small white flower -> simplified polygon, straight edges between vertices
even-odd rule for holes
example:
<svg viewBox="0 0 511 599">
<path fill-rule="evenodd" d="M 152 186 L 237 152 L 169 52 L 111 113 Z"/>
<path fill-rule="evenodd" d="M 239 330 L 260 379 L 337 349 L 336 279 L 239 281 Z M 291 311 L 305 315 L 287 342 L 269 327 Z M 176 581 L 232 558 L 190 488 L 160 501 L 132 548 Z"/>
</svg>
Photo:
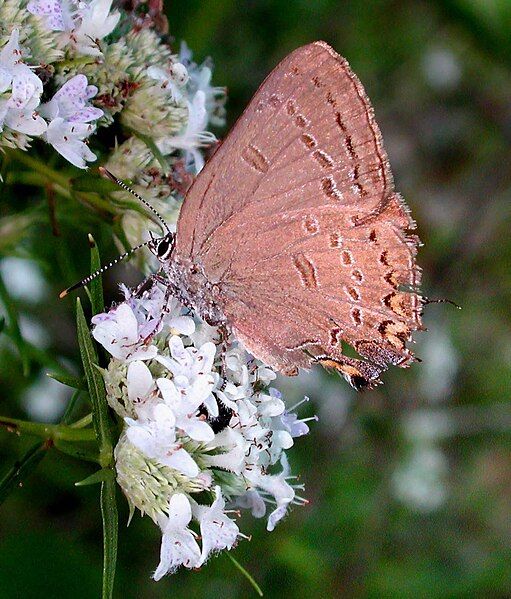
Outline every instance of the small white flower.
<svg viewBox="0 0 511 599">
<path fill-rule="evenodd" d="M 256 489 L 250 489 L 243 495 L 237 497 L 236 501 L 236 505 L 244 509 L 250 509 L 252 514 L 256 518 L 261 518 L 265 516 L 266 510 L 266 505 L 264 500 Z"/>
<path fill-rule="evenodd" d="M 239 534 L 239 529 L 235 522 L 225 514 L 225 501 L 222 496 L 220 486 L 215 486 L 215 500 L 211 506 L 197 505 L 194 511 L 199 521 L 202 541 L 202 548 L 200 565 L 206 562 L 209 556 L 214 553 L 225 549 L 230 550 L 236 543 L 237 538 Z"/>
<path fill-rule="evenodd" d="M 241 476 L 245 463 L 245 459 L 249 444 L 241 433 L 230 427 L 226 427 L 223 431 L 215 435 L 214 440 L 206 446 L 208 450 L 215 450 L 214 454 L 205 453 L 202 458 L 205 465 L 212 468 L 218 468 L 232 472 Z M 222 451 L 220 454 L 218 448 Z"/>
<path fill-rule="evenodd" d="M 33 136 L 38 136 L 44 133 L 47 128 L 47 123 L 35 110 L 39 104 L 39 97 L 35 95 L 23 108 L 9 108 L 9 100 L 0 100 L 0 132 L 4 125 L 15 131 Z"/>
<path fill-rule="evenodd" d="M 11 96 L 8 101 L 8 108 L 23 109 L 35 97 L 39 98 L 42 93 L 43 89 L 42 81 L 37 76 L 22 60 L 22 53 L 19 44 L 19 30 L 14 29 L 11 34 L 9 41 L 0 52 L 0 93 L 6 92 L 10 87 L 12 91 Z"/>
<path fill-rule="evenodd" d="M 206 98 L 204 92 L 199 90 L 194 96 L 192 102 L 187 102 L 188 110 L 188 119 L 185 131 L 182 134 L 165 137 L 157 142 L 158 147 L 163 154 L 169 154 L 177 150 L 183 150 L 185 153 L 185 160 L 188 167 L 198 173 L 204 167 L 204 159 L 199 149 L 215 142 L 216 138 L 214 134 L 205 130 L 208 120 L 208 116 L 205 104 Z"/>
<path fill-rule="evenodd" d="M 168 516 L 159 516 L 159 523 L 163 534 L 160 555 L 160 562 L 153 576 L 154 580 L 159 581 L 164 575 L 173 573 L 179 566 L 183 565 L 188 568 L 198 567 L 201 562 L 201 552 L 193 533 L 188 527 L 192 516 L 190 502 L 184 494 L 176 493 L 170 498 Z"/>
<path fill-rule="evenodd" d="M 97 94 L 98 88 L 93 85 L 88 85 L 87 78 L 83 75 L 79 74 L 70 79 L 56 92 L 51 100 L 40 107 L 41 114 L 50 120 L 60 117 L 69 122 L 76 123 L 76 122 L 87 123 L 99 119 L 103 114 L 102 110 L 90 105 L 89 100 Z"/>
<path fill-rule="evenodd" d="M 30 0 L 27 5 L 27 10 L 33 14 L 44 18 L 47 27 L 53 31 L 71 31 L 74 27 L 74 21 L 73 17 L 76 13 L 76 4 L 70 0 Z"/>
<path fill-rule="evenodd" d="M 151 394 L 155 389 L 154 381 L 151 372 L 144 362 L 136 360 L 131 362 L 128 367 L 127 374 L 127 384 L 128 398 L 131 404 L 134 406 L 141 403 L 145 403 L 149 398 Z"/>
<path fill-rule="evenodd" d="M 179 60 L 184 64 L 188 71 L 189 75 L 189 87 L 192 94 L 198 91 L 204 92 L 205 96 L 205 103 L 210 121 L 213 125 L 221 126 L 225 125 L 225 113 L 226 87 L 211 86 L 212 73 L 211 60 L 207 59 L 204 64 L 199 66 L 192 61 L 192 53 L 184 41 L 182 41 L 180 51 Z"/>
<path fill-rule="evenodd" d="M 154 406 L 144 406 L 138 410 L 138 420 L 126 417 L 125 421 L 128 425 L 126 433 L 128 440 L 150 458 L 155 458 L 161 463 L 177 470 L 188 477 L 196 477 L 199 473 L 199 468 L 193 459 L 176 439 L 176 419 L 172 410 L 169 406 L 161 403 Z"/>
<path fill-rule="evenodd" d="M 166 405 L 171 408 L 175 416 L 176 421 L 175 423 L 176 427 L 182 430 L 191 438 L 200 442 L 210 442 L 215 436 L 211 427 L 202 419 L 196 415 L 198 409 L 210 394 L 213 381 L 211 376 L 197 377 L 191 385 L 188 384 L 188 379 L 182 377 L 175 377 L 174 382 L 164 378 L 157 379 L 157 384 L 164 399 Z"/>
<path fill-rule="evenodd" d="M 175 63 L 171 65 L 169 72 L 158 66 L 150 66 L 147 70 L 147 75 L 154 80 L 161 82 L 161 87 L 167 90 L 170 96 L 174 102 L 180 102 L 183 97 L 184 89 L 182 89 L 186 84 L 188 80 L 188 74 L 185 66 L 180 63 Z"/>
<path fill-rule="evenodd" d="M 128 361 L 139 360 L 145 360 L 154 358 L 157 353 L 157 348 L 153 345 L 144 345 L 144 338 L 140 336 L 139 325 L 133 311 L 125 302 L 106 313 L 97 315 L 92 318 L 92 322 L 95 326 L 92 332 L 93 337 L 114 357 L 120 360 Z"/>
<path fill-rule="evenodd" d="M 277 475 L 267 475 L 257 471 L 250 471 L 245 474 L 247 478 L 255 486 L 273 497 L 277 506 L 271 513 L 268 518 L 267 527 L 267 531 L 273 531 L 277 523 L 286 515 L 288 507 L 293 501 L 295 497 L 295 492 L 292 486 L 287 483 L 286 479 L 290 473 L 289 465 L 284 453 L 281 459 L 281 463 L 283 467 L 282 471 Z"/>
<path fill-rule="evenodd" d="M 89 124 L 81 123 L 71 123 L 59 117 L 53 120 L 48 126 L 45 136 L 46 141 L 60 154 L 76 167 L 83 169 L 87 168 L 86 162 L 91 162 L 96 160 L 96 156 L 83 141 L 94 131 L 94 127 Z"/>
<path fill-rule="evenodd" d="M 47 124 L 37 111 L 43 89 L 42 82 L 22 60 L 22 54 L 19 44 L 19 32 L 16 28 L 12 32 L 9 40 L 0 53 L 0 93 L 11 91 L 10 97 L 3 97 L 0 101 L 0 131 L 6 126 L 13 130 L 29 135 L 36 136 L 40 135 L 46 130 Z"/>
<path fill-rule="evenodd" d="M 285 410 L 285 405 L 281 398 L 281 394 L 276 389 L 270 388 L 268 394 L 264 393 L 259 393 L 255 401 L 256 405 L 257 405 L 260 416 L 265 417 L 273 417 L 282 415 Z"/>
<path fill-rule="evenodd" d="M 173 334 L 190 336 L 194 332 L 195 328 L 194 320 L 189 316 L 182 315 L 183 308 L 175 298 L 172 298 L 167 306 L 164 306 L 165 292 L 160 286 L 155 284 L 151 289 L 145 292 L 140 296 L 135 296 L 125 287 L 121 285 L 123 291 L 128 304 L 132 309 L 139 323 L 141 336 L 146 338 L 157 333 L 164 327 L 168 327 Z"/>
<path fill-rule="evenodd" d="M 98 42 L 102 40 L 112 32 L 118 24 L 120 17 L 120 13 L 116 11 L 110 15 L 110 12 L 113 0 L 93 0 L 87 4 L 81 2 L 79 5 L 79 24 L 73 33 L 72 38 L 75 42 L 78 53 L 86 55 L 101 56 L 101 52 L 98 46 Z"/>
<path fill-rule="evenodd" d="M 210 415 L 217 416 L 219 412 L 215 397 L 212 392 L 214 388 L 218 375 L 214 376 L 211 372 L 216 351 L 215 345 L 211 342 L 207 342 L 198 349 L 194 347 L 185 348 L 180 337 L 174 335 L 169 339 L 170 358 L 163 356 L 157 356 L 157 360 L 172 372 L 176 386 L 179 387 L 180 393 L 186 395 L 196 395 L 198 392 Z"/>
<path fill-rule="evenodd" d="M 40 113 L 51 121 L 45 135 L 45 139 L 63 156 L 71 163 L 79 168 L 86 168 L 86 162 L 94 161 L 97 157 L 88 147 L 84 141 L 95 131 L 95 126 L 89 123 L 103 116 L 103 111 L 90 105 L 88 100 L 97 94 L 98 88 L 88 84 L 85 75 L 76 75 L 61 87 L 50 101 L 40 107 Z"/>
<path fill-rule="evenodd" d="M 75 49 L 78 54 L 97 56 L 102 56 L 98 42 L 102 40 L 114 30 L 120 19 L 120 12 L 110 13 L 113 0 L 97 0 L 87 1 L 67 0 L 31 0 L 26 7 L 29 12 L 44 18 L 48 28 L 53 31 L 66 32 L 65 40 Z"/>
</svg>

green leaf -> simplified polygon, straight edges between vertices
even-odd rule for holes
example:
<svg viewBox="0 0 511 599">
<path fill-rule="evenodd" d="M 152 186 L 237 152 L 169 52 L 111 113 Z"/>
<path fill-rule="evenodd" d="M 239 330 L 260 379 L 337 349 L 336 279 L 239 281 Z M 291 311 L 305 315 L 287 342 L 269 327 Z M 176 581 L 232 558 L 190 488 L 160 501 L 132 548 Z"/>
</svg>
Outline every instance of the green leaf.
<svg viewBox="0 0 511 599">
<path fill-rule="evenodd" d="M 23 374 L 26 378 L 29 374 L 30 368 L 30 362 L 29 357 L 23 337 L 22 337 L 19 325 L 19 317 L 17 308 L 11 299 L 8 292 L 2 277 L 0 276 L 0 298 L 4 305 L 8 317 L 9 323 L 6 329 L 10 334 L 10 336 L 17 348 L 22 362 L 23 370 Z"/>
<path fill-rule="evenodd" d="M 71 442 L 64 440 L 56 439 L 54 442 L 55 449 L 79 460 L 92 462 L 98 465 L 100 458 L 96 442 L 77 442 L 73 441 Z"/>
<path fill-rule="evenodd" d="M 77 321 L 78 339 L 81 357 L 84 368 L 88 388 L 93 410 L 93 424 L 100 449 L 101 463 L 102 467 L 110 467 L 113 463 L 113 447 L 111 437 L 109 416 L 104 383 L 103 379 L 97 367 L 98 360 L 96 352 L 79 298 L 77 298 Z"/>
<path fill-rule="evenodd" d="M 87 390 L 87 384 L 85 378 L 81 377 L 77 377 L 69 374 L 52 372 L 47 372 L 47 376 L 67 386 L 71 387 L 75 389 L 84 391 Z"/>
<path fill-rule="evenodd" d="M 100 194 L 106 194 L 119 190 L 118 186 L 113 182 L 106 178 L 91 174 L 87 174 L 74 178 L 72 181 L 73 190 L 79 192 L 94 192 Z"/>
<path fill-rule="evenodd" d="M 75 486 L 87 486 L 102 483 L 112 478 L 113 471 L 110 469 L 100 469 L 84 479 L 80 481 L 75 483 Z"/>
<path fill-rule="evenodd" d="M 67 405 L 63 415 L 61 419 L 61 423 L 67 425 L 71 424 L 73 413 L 77 403 L 80 396 L 80 389 L 76 389 Z"/>
<path fill-rule="evenodd" d="M 0 333 L 4 330 L 5 326 L 5 322 L 6 322 L 4 317 L 0 317 Z"/>
<path fill-rule="evenodd" d="M 116 500 L 116 489 L 115 476 L 111 476 L 101 484 L 101 509 L 103 521 L 103 539 L 104 557 L 102 599 L 111 599 L 113 595 L 117 555 L 118 537 L 118 516 Z"/>
<path fill-rule="evenodd" d="M 260 597 L 264 596 L 264 595 L 260 587 L 248 571 L 227 551 L 227 556 L 235 566 L 247 580 L 251 585 L 255 591 Z"/>
<path fill-rule="evenodd" d="M 90 281 L 90 291 L 92 310 L 94 315 L 99 313 L 104 312 L 104 303 L 102 281 L 101 275 Z M 93 237 L 89 233 L 88 237 L 91 250 L 91 274 L 97 271 L 101 268 L 101 264 L 99 252 L 97 245 Z"/>
<path fill-rule="evenodd" d="M 164 173 L 167 174 L 171 171 L 170 166 L 168 161 L 163 155 L 152 138 L 133 131 L 134 135 L 144 142 L 149 149 L 152 153 L 155 158 L 160 164 Z"/>
<path fill-rule="evenodd" d="M 103 599 L 111 599 L 113 592 L 117 554 L 118 530 L 118 517 L 115 493 L 116 492 L 115 477 L 113 467 L 113 446 L 110 428 L 108 407 L 103 379 L 97 367 L 97 356 L 84 315 L 80 300 L 77 298 L 77 322 L 79 346 L 93 409 L 93 423 L 100 448 L 99 463 L 104 468 L 109 468 L 113 475 L 102 483 L 100 500 L 103 524 L 104 565 L 103 570 L 103 588 L 102 595 Z"/>
<path fill-rule="evenodd" d="M 22 458 L 13 465 L 0 481 L 0 503 L 1 505 L 10 493 L 10 492 L 23 485 L 23 483 L 46 455 L 48 450 L 51 446 L 51 442 L 45 441 L 44 442 L 35 444 L 26 452 Z"/>
</svg>

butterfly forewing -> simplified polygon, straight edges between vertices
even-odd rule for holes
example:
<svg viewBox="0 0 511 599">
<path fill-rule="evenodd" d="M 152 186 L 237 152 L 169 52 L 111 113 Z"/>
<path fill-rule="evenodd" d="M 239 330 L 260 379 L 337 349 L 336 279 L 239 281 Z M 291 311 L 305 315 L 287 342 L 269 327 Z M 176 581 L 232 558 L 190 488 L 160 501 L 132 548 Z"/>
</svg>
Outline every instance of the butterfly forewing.
<svg viewBox="0 0 511 599">
<path fill-rule="evenodd" d="M 415 262 L 418 239 L 405 233 L 413 224 L 401 199 L 394 191 L 391 172 L 371 106 L 360 83 L 343 59 L 325 44 L 320 41 L 294 51 L 270 74 L 223 144 L 219 147 L 188 194 L 179 219 L 175 255 L 178 261 L 189 258 L 216 287 L 215 300 L 232 329 L 255 356 L 288 373 L 317 359 L 325 365 L 337 367 L 356 386 L 372 385 L 388 363 L 406 365 L 412 357 L 405 345 L 412 331 L 420 328 L 420 298 L 416 292 L 420 274 Z M 341 341 L 349 342 L 368 363 L 342 356 Z"/>
</svg>

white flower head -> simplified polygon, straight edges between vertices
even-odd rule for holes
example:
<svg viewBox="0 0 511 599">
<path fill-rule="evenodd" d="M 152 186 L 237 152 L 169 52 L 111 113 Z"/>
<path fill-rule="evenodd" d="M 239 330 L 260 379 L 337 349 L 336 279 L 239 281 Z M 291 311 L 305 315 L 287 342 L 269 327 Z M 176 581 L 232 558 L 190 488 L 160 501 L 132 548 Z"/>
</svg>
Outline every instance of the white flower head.
<svg viewBox="0 0 511 599">
<path fill-rule="evenodd" d="M 162 532 L 162 541 L 160 555 L 160 562 L 153 576 L 154 580 L 158 581 L 167 574 L 171 574 L 181 565 L 190 568 L 198 567 L 201 562 L 201 552 L 193 533 L 188 527 L 192 517 L 191 507 L 188 498 L 183 493 L 175 493 L 170 499 L 168 511 L 168 517 L 160 515 L 159 522 Z"/>
<path fill-rule="evenodd" d="M 179 566 L 200 567 L 215 552 L 231 549 L 242 536 L 225 503 L 250 509 L 255 517 L 262 517 L 270 504 L 267 527 L 271 531 L 286 514 L 291 504 L 304 504 L 305 500 L 296 495 L 297 484 L 290 484 L 290 470 L 285 451 L 293 446 L 294 437 L 307 433 L 306 419 L 299 420 L 287 412 L 282 395 L 268 384 L 276 377 L 273 371 L 247 353 L 231 336 L 225 337 L 218 328 L 195 322 L 174 298 L 165 306 L 165 289 L 158 282 L 137 295 L 124 287 L 125 301 L 107 314 L 95 316 L 93 335 L 115 358 L 105 373 L 109 403 L 124 417 L 123 446 L 117 453 L 119 482 L 130 503 L 160 523 L 163 535 L 161 559 L 154 579 L 172 572 Z M 188 526 L 191 520 L 190 506 L 201 532 L 202 548 Z M 216 493 L 212 505 L 204 505 L 202 497 L 194 495 L 213 488 Z M 163 507 L 170 500 L 171 506 L 168 518 Z M 279 461 L 282 466 L 279 474 L 274 467 Z M 119 371 L 115 377 L 111 369 Z"/>
</svg>

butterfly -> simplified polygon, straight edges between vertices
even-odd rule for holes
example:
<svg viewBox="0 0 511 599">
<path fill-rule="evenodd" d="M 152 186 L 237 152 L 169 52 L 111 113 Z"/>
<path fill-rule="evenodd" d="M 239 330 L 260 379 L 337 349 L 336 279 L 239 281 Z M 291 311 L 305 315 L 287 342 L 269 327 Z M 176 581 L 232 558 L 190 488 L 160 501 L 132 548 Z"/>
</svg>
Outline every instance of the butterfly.
<svg viewBox="0 0 511 599">
<path fill-rule="evenodd" d="M 164 236 L 148 243 L 159 260 L 169 292 L 209 323 L 227 328 L 254 356 L 285 375 L 294 375 L 316 363 L 340 372 L 355 389 L 373 388 L 389 365 L 406 367 L 416 359 L 407 345 L 414 331 L 423 329 L 421 319 L 423 300 L 419 292 L 421 272 L 415 261 L 419 239 L 408 232 L 416 226 L 402 197 L 395 192 L 391 170 L 373 110 L 364 88 L 345 60 L 324 42 L 315 42 L 293 51 L 267 77 L 225 140 L 221 143 L 189 189 L 181 209 L 175 235 L 168 230 Z M 357 357 L 345 354 L 347 345 L 355 350 Z"/>
</svg>

